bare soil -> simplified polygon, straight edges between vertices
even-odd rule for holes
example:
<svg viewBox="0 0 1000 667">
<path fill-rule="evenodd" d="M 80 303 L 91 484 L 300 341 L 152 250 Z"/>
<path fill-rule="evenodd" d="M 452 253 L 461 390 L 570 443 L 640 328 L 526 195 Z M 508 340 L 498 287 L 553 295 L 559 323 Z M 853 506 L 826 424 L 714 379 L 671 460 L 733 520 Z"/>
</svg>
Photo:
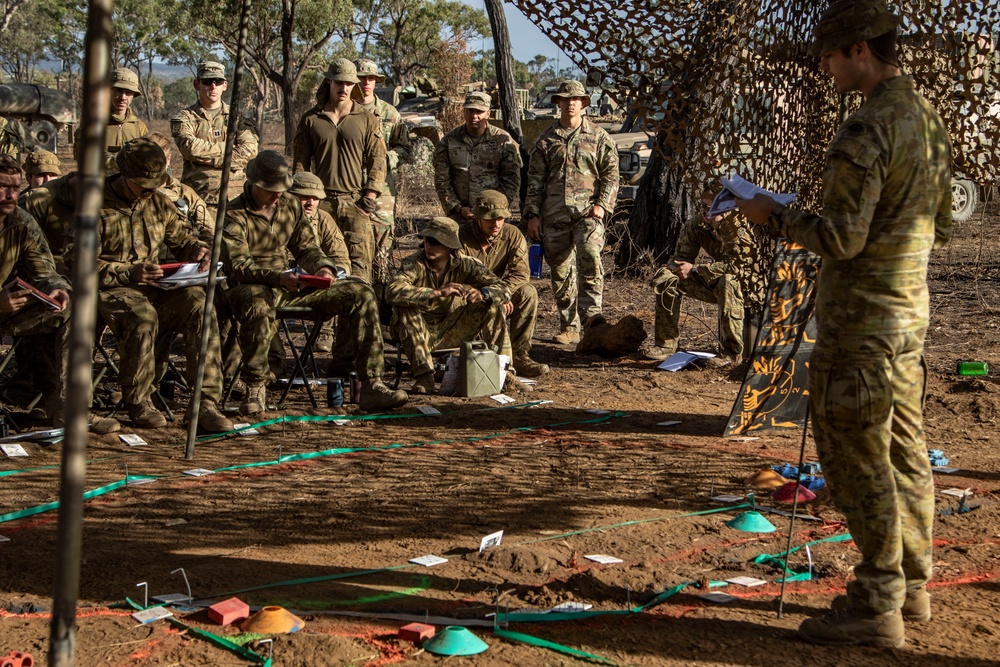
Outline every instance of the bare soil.
<svg viewBox="0 0 1000 667">
<path fill-rule="evenodd" d="M 789 518 L 768 513 L 778 531 L 768 534 L 742 533 L 725 525 L 736 512 L 684 516 L 721 506 L 709 500 L 711 492 L 744 494 L 746 477 L 773 464 L 797 461 L 801 431 L 765 431 L 757 440 L 720 437 L 740 386 L 739 372 L 691 369 L 667 374 L 636 354 L 607 361 L 549 343 L 557 321 L 548 280 L 535 280 L 541 299 L 535 356 L 554 369 L 526 391 L 512 391 L 516 405 L 502 408 L 488 398 L 416 397 L 390 419 L 287 423 L 260 428 L 261 434 L 199 443 L 193 461 L 184 459 L 185 432 L 179 425 L 139 433 L 150 445 L 128 448 L 114 436 L 91 437 L 86 487 L 97 488 L 130 475 L 157 475 L 157 482 L 115 490 L 86 502 L 76 654 L 78 665 L 244 665 L 250 662 L 164 621 L 140 627 L 120 605 L 127 597 L 142 602 L 144 581 L 151 595 L 185 592 L 177 567 L 185 569 L 195 598 L 209 603 L 236 595 L 252 606 L 281 605 L 307 620 L 303 631 L 272 637 L 276 666 L 424 665 L 445 661 L 395 637 L 405 618 L 466 623 L 491 646 L 484 654 L 446 659 L 455 665 L 577 665 L 588 660 L 495 636 L 488 614 L 580 602 L 611 613 L 639 606 L 675 585 L 689 583 L 680 593 L 647 610 L 556 622 L 511 622 L 509 629 L 629 665 L 995 665 L 1000 626 L 995 611 L 1000 605 L 1000 453 L 997 448 L 1000 392 L 996 371 L 986 378 L 964 379 L 953 374 L 956 360 L 975 359 L 1000 369 L 998 215 L 959 227 L 953 244 L 933 258 L 932 319 L 927 341 L 930 381 L 925 417 L 929 447 L 943 450 L 959 473 L 937 476 L 933 622 L 910 626 L 905 649 L 826 649 L 799 642 L 793 631 L 804 618 L 823 613 L 843 587 L 858 554 L 849 540 L 812 545 L 813 580 L 787 584 L 782 617 L 778 618 L 779 568 L 753 563 L 757 555 L 781 553 L 788 542 Z M 55 560 L 56 512 L 0 523 L 0 570 L 0 654 L 20 649 L 46 661 Z M 0 479 L 0 514 L 51 502 L 58 496 L 60 447 L 26 444 L 30 459 L 0 459 L 0 472 L 23 471 Z M 610 320 L 634 314 L 651 327 L 653 305 L 643 282 L 610 278 L 604 302 Z M 686 301 L 681 342 L 689 349 L 712 349 L 716 343 L 714 307 Z M 795 522 L 793 545 L 843 534 L 842 515 L 821 499 L 804 510 L 820 520 Z M 708 583 L 741 575 L 767 579 L 766 586 L 713 588 L 736 598 L 720 605 L 699 598 Z M 192 468 L 213 469 L 338 448 L 347 450 L 327 456 L 190 477 L 181 473 Z M 176 613 L 186 624 L 222 635 L 238 635 L 239 628 L 217 626 L 201 611 Z M 330 409 L 311 410 L 304 391 L 295 390 L 289 415 L 330 414 Z M 973 511 L 957 514 L 958 500 L 939 491 L 970 488 Z M 502 528 L 503 543 L 479 554 L 480 538 Z M 428 569 L 406 561 L 429 553 L 449 562 Z M 607 553 L 624 561 L 604 566 L 584 558 Z M 789 565 L 800 570 L 808 563 L 803 549 L 790 556 Z M 417 405 L 433 405 L 442 415 L 420 415 Z M 805 460 L 816 460 L 810 438 Z"/>
</svg>

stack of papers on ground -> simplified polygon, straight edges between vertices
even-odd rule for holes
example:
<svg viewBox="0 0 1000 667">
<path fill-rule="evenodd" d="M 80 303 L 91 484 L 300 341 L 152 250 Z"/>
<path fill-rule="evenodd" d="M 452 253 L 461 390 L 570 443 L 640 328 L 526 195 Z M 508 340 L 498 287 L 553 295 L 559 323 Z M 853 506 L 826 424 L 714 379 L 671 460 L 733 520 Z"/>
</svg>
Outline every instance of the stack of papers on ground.
<svg viewBox="0 0 1000 667">
<path fill-rule="evenodd" d="M 684 368 L 697 361 L 702 361 L 717 356 L 712 353 L 684 351 L 682 352 L 676 352 L 658 365 L 657 369 L 675 372 Z"/>
</svg>

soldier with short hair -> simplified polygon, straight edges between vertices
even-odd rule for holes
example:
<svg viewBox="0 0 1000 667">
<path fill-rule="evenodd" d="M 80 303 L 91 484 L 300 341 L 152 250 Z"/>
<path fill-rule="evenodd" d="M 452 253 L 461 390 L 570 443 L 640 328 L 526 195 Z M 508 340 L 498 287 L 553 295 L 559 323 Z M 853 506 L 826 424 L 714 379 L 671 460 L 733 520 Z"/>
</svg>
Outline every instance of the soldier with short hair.
<svg viewBox="0 0 1000 667">
<path fill-rule="evenodd" d="M 786 208 L 765 195 L 736 202 L 747 218 L 823 257 L 816 287 L 817 336 L 809 364 L 809 399 L 817 450 L 834 504 L 842 513 L 861 557 L 845 595 L 833 600 L 833 613 L 801 622 L 798 637 L 820 645 L 867 645 L 899 648 L 905 644 L 904 622 L 926 622 L 932 617 L 926 585 L 932 575 L 932 529 L 935 515 L 934 486 L 922 422 L 927 369 L 923 353 L 929 317 L 929 297 L 926 275 L 931 248 L 942 248 L 951 235 L 951 144 L 942 118 L 899 67 L 896 44 L 899 20 L 883 0 L 842 0 L 829 5 L 814 28 L 812 51 L 841 94 L 857 90 L 865 97 L 862 106 L 841 125 L 826 152 L 822 215 Z"/>
<path fill-rule="evenodd" d="M 460 254 L 477 259 L 501 280 L 510 295 L 510 301 L 504 304 L 504 311 L 509 320 L 508 328 L 513 354 L 513 366 L 517 373 L 525 377 L 537 377 L 550 372 L 548 365 L 536 362 L 529 355 L 536 322 L 538 298 L 537 292 L 530 282 L 530 273 L 527 242 L 519 229 L 505 221 L 510 218 L 509 202 L 504 194 L 495 190 L 483 190 L 475 201 L 474 220 L 460 226 L 459 238 L 462 243 Z"/>
<path fill-rule="evenodd" d="M 510 296 L 506 285 L 479 261 L 459 254 L 462 247 L 457 223 L 448 217 L 435 217 L 417 235 L 422 241 L 422 248 L 404 260 L 400 270 L 387 289 L 387 299 L 393 307 L 392 329 L 399 338 L 410 363 L 415 380 L 411 393 L 430 394 L 435 392 L 434 369 L 431 351 L 438 347 L 452 347 L 479 336 L 491 347 L 511 357 L 510 341 L 507 331 L 504 306 L 509 302 Z"/>
<path fill-rule="evenodd" d="M 553 291 L 560 317 L 560 332 L 552 339 L 559 344 L 579 343 L 581 323 L 602 312 L 603 274 L 601 255 L 605 242 L 605 221 L 613 212 L 617 196 L 619 180 L 617 147 L 608 133 L 585 118 L 583 112 L 591 101 L 582 83 L 570 80 L 562 83 L 552 98 L 560 107 L 560 118 L 540 135 L 531 152 L 528 170 L 527 196 L 523 214 L 529 237 L 542 242 L 545 258 L 550 267 Z"/>
<path fill-rule="evenodd" d="M 148 139 L 158 144 L 163 151 L 166 159 L 167 179 L 159 189 L 160 193 L 167 197 L 177 207 L 179 216 L 187 223 L 190 230 L 204 242 L 210 245 L 214 243 L 215 218 L 205 202 L 194 189 L 174 178 L 170 168 L 172 160 L 171 141 L 170 137 L 160 132 L 153 132 L 147 135 Z"/>
<path fill-rule="evenodd" d="M 36 149 L 26 154 L 23 161 L 23 169 L 27 179 L 27 186 L 21 193 L 21 197 L 25 196 L 32 190 L 62 175 L 59 159 L 54 153 L 41 149 Z"/>
<path fill-rule="evenodd" d="M 116 155 L 119 174 L 107 177 L 97 232 L 98 311 L 118 340 L 121 388 L 126 409 L 135 427 L 158 428 L 167 424 L 164 415 L 153 405 L 152 396 L 157 379 L 154 349 L 159 336 L 182 334 L 185 342 L 187 380 L 191 386 L 195 385 L 202 333 L 205 291 L 201 286 L 164 290 L 150 284 L 164 276 L 160 263 L 162 246 L 166 246 L 179 261 L 199 262 L 206 271 L 211 252 L 180 220 L 175 205 L 158 191 L 166 180 L 166 158 L 161 148 L 147 137 L 128 141 Z M 211 317 L 198 426 L 202 432 L 217 433 L 232 430 L 232 423 L 220 413 L 217 404 L 222 394 L 221 349 L 215 313 Z"/>
<path fill-rule="evenodd" d="M 354 63 L 347 59 L 339 58 L 332 61 L 316 94 L 317 105 L 302 116 L 294 142 L 294 172 L 311 171 L 323 181 L 327 197 L 320 205 L 335 219 L 343 234 L 351 259 L 351 275 L 372 283 L 375 243 L 372 216 L 377 207 L 376 200 L 385 187 L 386 169 L 386 149 L 379 120 L 351 98 L 353 88 L 359 81 Z"/>
<path fill-rule="evenodd" d="M 240 190 L 244 180 L 244 166 L 258 151 L 259 137 L 252 121 L 246 118 L 240 118 L 233 147 L 227 193 L 219 193 L 220 189 L 230 113 L 240 113 L 221 100 L 228 87 L 224 65 L 213 61 L 200 62 L 193 84 L 199 99 L 170 120 L 171 133 L 184 160 L 181 183 L 191 186 L 212 210 L 221 199 L 229 200 L 231 194 Z M 210 214 L 214 221 L 214 209 Z"/>
<path fill-rule="evenodd" d="M 519 146 L 507 132 L 489 123 L 491 99 L 487 92 L 468 92 L 463 105 L 464 124 L 447 133 L 437 145 L 434 155 L 435 187 L 444 212 L 459 224 L 474 220 L 474 208 L 477 197 L 484 190 L 499 190 L 511 201 L 519 200 L 522 162 Z"/>
<path fill-rule="evenodd" d="M 244 359 L 243 378 L 247 386 L 246 398 L 240 407 L 241 414 L 252 415 L 266 411 L 266 383 L 268 348 L 277 331 L 276 308 L 280 306 L 314 307 L 326 319 L 337 317 L 343 321 L 339 328 L 350 336 L 355 352 L 354 369 L 362 383 L 359 406 L 362 411 L 389 410 L 403 405 L 409 400 L 405 392 L 391 390 L 382 381 L 384 370 L 383 346 L 376 299 L 372 288 L 363 281 L 343 276 L 347 267 L 341 267 L 320 249 L 312 228 L 297 198 L 287 193 L 293 184 L 290 168 L 282 155 L 266 149 L 248 163 L 245 191 L 227 207 L 223 252 L 223 260 L 231 285 L 226 295 L 240 322 L 239 340 Z M 310 274 L 331 279 L 331 286 L 324 288 L 308 288 L 290 267 L 289 253 L 298 267 Z"/>
<path fill-rule="evenodd" d="M 146 125 L 130 107 L 134 99 L 142 96 L 138 75 L 129 68 L 117 68 L 111 72 L 111 105 L 105 139 L 106 168 L 109 174 L 115 173 L 117 167 L 115 163 L 114 156 L 127 141 L 149 134 Z M 78 128 L 74 134 L 74 157 L 79 163 L 82 147 L 82 128 Z"/>
</svg>

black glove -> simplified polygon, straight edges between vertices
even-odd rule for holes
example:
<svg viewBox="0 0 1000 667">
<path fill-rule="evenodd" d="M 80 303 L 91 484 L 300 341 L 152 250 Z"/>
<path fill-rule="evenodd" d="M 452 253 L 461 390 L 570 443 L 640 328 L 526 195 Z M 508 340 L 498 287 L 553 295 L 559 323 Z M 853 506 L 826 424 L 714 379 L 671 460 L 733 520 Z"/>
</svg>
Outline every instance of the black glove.
<svg viewBox="0 0 1000 667">
<path fill-rule="evenodd" d="M 369 215 L 375 212 L 377 204 L 375 199 L 362 195 L 356 203 L 356 205 L 360 210 Z"/>
</svg>

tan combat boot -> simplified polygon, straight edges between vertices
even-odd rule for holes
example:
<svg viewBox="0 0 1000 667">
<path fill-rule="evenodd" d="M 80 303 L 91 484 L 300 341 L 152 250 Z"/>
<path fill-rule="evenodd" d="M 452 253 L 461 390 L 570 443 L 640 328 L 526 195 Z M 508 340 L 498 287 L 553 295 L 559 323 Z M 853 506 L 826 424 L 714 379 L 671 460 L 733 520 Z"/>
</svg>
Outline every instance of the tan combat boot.
<svg viewBox="0 0 1000 667">
<path fill-rule="evenodd" d="M 513 361 L 513 365 L 519 375 L 525 377 L 532 378 L 541 376 L 550 372 L 549 365 L 533 361 L 527 353 L 523 353 L 515 356 Z"/>
<path fill-rule="evenodd" d="M 234 430 L 233 422 L 227 418 L 222 414 L 214 400 L 204 398 L 200 400 L 198 419 L 198 431 L 207 434 L 225 433 Z M 192 409 L 188 407 L 188 421 L 190 421 Z"/>
<path fill-rule="evenodd" d="M 648 348 L 644 353 L 644 357 L 649 360 L 658 361 L 663 361 L 676 352 L 676 344 L 672 345 L 666 345 L 662 346 L 658 345 L 654 345 Z"/>
<path fill-rule="evenodd" d="M 253 415 L 262 413 L 267 410 L 266 395 L 266 387 L 264 383 L 246 385 L 247 387 L 244 402 L 239 405 L 239 413 L 242 415 Z"/>
<path fill-rule="evenodd" d="M 850 609 L 841 609 L 819 618 L 810 618 L 803 621 L 798 628 L 798 636 L 805 641 L 814 644 L 840 646 L 858 645 L 891 648 L 902 648 L 905 643 L 905 638 L 902 614 L 897 610 L 881 614 L 863 614 Z"/>
<path fill-rule="evenodd" d="M 918 588 L 908 589 L 901 610 L 903 620 L 907 622 L 926 622 L 931 620 L 930 598 L 925 586 L 921 586 Z M 831 603 L 831 610 L 851 609 L 850 598 L 846 595 L 837 595 Z"/>
<path fill-rule="evenodd" d="M 568 328 L 553 337 L 553 342 L 562 345 L 567 345 L 579 343 L 580 339 L 580 335 L 578 330 L 574 328 Z"/>
<path fill-rule="evenodd" d="M 134 425 L 139 428 L 161 428 L 167 425 L 166 417 L 160 411 L 155 408 L 151 399 L 147 398 L 142 402 L 138 404 L 126 404 L 127 412 Z"/>
<path fill-rule="evenodd" d="M 415 394 L 435 394 L 435 381 L 433 371 L 416 377 L 414 382 L 410 389 L 410 393 Z"/>
<path fill-rule="evenodd" d="M 389 410 L 403 406 L 408 402 L 408 394 L 401 390 L 392 390 L 379 379 L 365 381 L 362 385 L 359 402 L 359 410 L 363 412 L 375 412 Z"/>
</svg>

